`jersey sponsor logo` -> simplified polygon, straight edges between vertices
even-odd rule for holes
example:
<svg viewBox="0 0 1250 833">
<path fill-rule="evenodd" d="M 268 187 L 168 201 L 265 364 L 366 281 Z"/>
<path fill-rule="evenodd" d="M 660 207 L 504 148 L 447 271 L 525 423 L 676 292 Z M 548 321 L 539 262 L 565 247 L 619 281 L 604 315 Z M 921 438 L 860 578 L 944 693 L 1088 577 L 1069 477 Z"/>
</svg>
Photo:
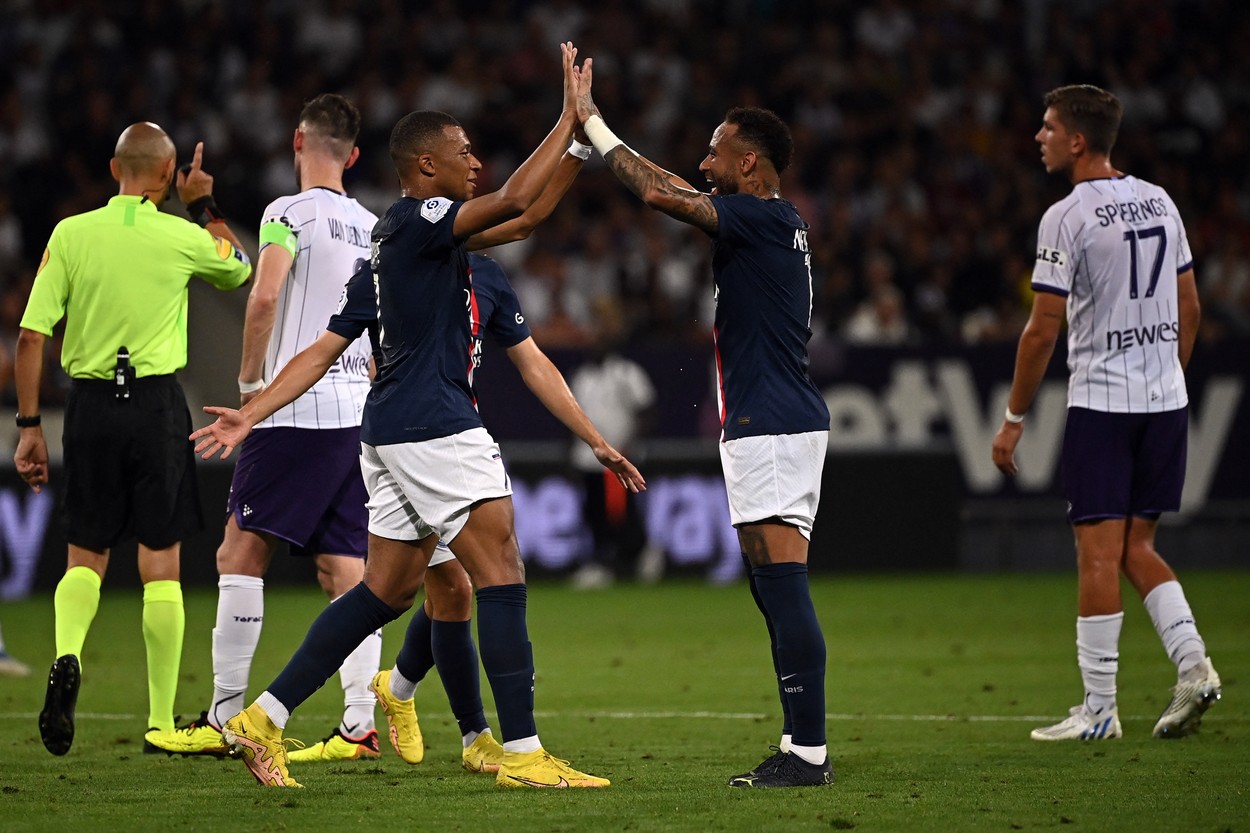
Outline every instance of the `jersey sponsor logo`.
<svg viewBox="0 0 1250 833">
<path fill-rule="evenodd" d="M 420 210 L 421 216 L 431 223 L 437 223 L 446 215 L 452 204 L 450 200 L 440 197 L 436 197 L 425 201 Z"/>
<path fill-rule="evenodd" d="M 794 237 L 794 249 L 803 252 L 810 252 L 806 230 L 802 229 L 796 229 Z"/>
<path fill-rule="evenodd" d="M 37 269 L 37 274 L 42 271 L 49 261 L 50 257 L 50 250 L 47 248 L 45 248 L 41 260 Z"/>
<path fill-rule="evenodd" d="M 1114 222 L 1119 221 L 1135 224 L 1153 218 L 1167 216 L 1169 212 L 1165 200 L 1155 197 L 1133 202 L 1120 202 L 1100 206 L 1094 210 L 1094 214 L 1099 220 L 1099 226 L 1104 227 L 1109 226 Z"/>
<path fill-rule="evenodd" d="M 1136 347 L 1143 347 L 1160 343 L 1173 342 L 1178 341 L 1179 327 L 1177 322 L 1164 322 L 1157 324 L 1110 331 L 1106 333 L 1106 349 L 1113 352 Z"/>
<path fill-rule="evenodd" d="M 515 315 L 515 320 L 518 325 L 524 323 L 525 319 L 521 312 L 517 312 Z"/>
<path fill-rule="evenodd" d="M 1067 254 L 1060 250 L 1043 246 L 1038 248 L 1036 259 L 1038 263 L 1047 264 L 1063 267 L 1067 267 Z"/>
<path fill-rule="evenodd" d="M 369 369 L 369 357 L 361 354 L 349 354 L 345 353 L 339 357 L 329 369 L 330 374 L 342 372 L 352 376 L 368 377 Z"/>
</svg>

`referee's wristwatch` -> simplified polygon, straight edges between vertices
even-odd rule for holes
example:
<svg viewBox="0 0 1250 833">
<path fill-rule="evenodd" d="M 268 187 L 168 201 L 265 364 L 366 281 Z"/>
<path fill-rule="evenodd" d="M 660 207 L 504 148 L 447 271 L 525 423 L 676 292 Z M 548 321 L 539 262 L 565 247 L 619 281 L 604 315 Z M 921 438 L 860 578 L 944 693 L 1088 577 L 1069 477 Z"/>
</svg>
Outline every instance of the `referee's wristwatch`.
<svg viewBox="0 0 1250 833">
<path fill-rule="evenodd" d="M 15 419 L 16 426 L 20 428 L 37 427 L 41 425 L 41 415 L 37 414 L 29 416 L 22 416 L 19 412 Z"/>
</svg>

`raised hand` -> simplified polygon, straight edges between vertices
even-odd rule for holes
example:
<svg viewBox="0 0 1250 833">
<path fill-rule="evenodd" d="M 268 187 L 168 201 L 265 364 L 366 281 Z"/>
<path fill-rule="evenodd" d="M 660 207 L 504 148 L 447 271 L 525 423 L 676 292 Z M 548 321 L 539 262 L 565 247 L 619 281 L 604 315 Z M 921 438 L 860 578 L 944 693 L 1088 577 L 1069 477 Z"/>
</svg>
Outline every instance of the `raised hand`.
<svg viewBox="0 0 1250 833">
<path fill-rule="evenodd" d="M 577 103 L 578 85 L 575 61 L 577 50 L 571 42 L 561 42 L 563 80 L 563 109 L 568 112 L 575 112 Z"/>
<path fill-rule="evenodd" d="M 250 433 L 253 424 L 237 410 L 216 406 L 204 406 L 204 412 L 218 417 L 215 422 L 192 433 L 188 439 L 196 441 L 195 452 L 200 453 L 203 459 L 211 459 L 214 454 L 221 450 L 221 459 L 226 459 L 235 447 L 241 444 Z"/>
<path fill-rule="evenodd" d="M 593 76 L 593 59 L 588 57 L 580 68 L 575 68 L 577 86 L 576 111 L 579 123 L 583 124 L 590 116 L 599 114 L 599 110 L 592 100 L 591 91 Z"/>
<path fill-rule="evenodd" d="M 203 141 L 196 144 L 191 164 L 180 167 L 177 174 L 176 185 L 180 198 L 184 205 L 188 205 L 195 200 L 207 196 L 211 196 L 213 188 L 213 177 L 206 172 L 202 170 Z"/>
</svg>

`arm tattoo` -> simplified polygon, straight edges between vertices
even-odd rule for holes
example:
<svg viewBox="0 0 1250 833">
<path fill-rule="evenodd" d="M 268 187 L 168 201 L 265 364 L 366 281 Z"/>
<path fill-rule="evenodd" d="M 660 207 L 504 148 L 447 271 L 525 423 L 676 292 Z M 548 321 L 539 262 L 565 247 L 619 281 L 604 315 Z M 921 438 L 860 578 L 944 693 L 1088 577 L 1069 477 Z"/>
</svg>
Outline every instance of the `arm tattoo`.
<svg viewBox="0 0 1250 833">
<path fill-rule="evenodd" d="M 707 195 L 681 188 L 672 183 L 667 175 L 622 146 L 618 146 L 607 154 L 605 160 L 617 177 L 637 196 L 645 200 L 648 192 L 657 192 L 669 198 L 669 207 L 660 209 L 676 218 L 711 233 L 718 230 L 718 216 L 715 208 Z"/>
</svg>

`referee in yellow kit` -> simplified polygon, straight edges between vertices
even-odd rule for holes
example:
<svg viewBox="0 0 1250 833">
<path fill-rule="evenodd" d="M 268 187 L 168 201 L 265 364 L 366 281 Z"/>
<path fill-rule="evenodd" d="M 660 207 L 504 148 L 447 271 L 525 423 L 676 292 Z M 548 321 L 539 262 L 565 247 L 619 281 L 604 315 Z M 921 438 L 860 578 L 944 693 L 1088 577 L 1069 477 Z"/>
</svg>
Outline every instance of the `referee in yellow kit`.
<svg viewBox="0 0 1250 833">
<path fill-rule="evenodd" d="M 137 122 L 121 134 L 109 169 L 121 187 L 105 207 L 63 220 L 52 231 L 21 322 L 16 354 L 19 440 L 15 456 L 16 470 L 36 492 L 48 481 L 48 452 L 40 424 L 39 392 L 45 343 L 62 317 L 66 322 L 61 362 L 72 381 L 65 410 L 63 519 L 68 545 L 68 567 L 55 592 L 56 653 L 39 722 L 43 744 L 54 756 L 67 754 L 74 738 L 74 714 L 81 677 L 80 655 L 97 607 L 111 547 L 131 538 L 138 538 L 138 568 L 144 587 L 143 626 L 149 686 L 149 728 L 174 729 L 173 709 L 184 631 L 179 555 L 181 538 L 202 527 L 187 404 L 174 373 L 186 365 L 188 283 L 194 275 L 223 290 L 239 287 L 251 276 L 250 262 L 212 199 L 212 178 L 201 169 L 203 143 L 197 144 L 191 164 L 175 171 L 175 147 L 161 127 Z M 195 223 L 158 211 L 176 176 L 179 195 Z"/>
</svg>

